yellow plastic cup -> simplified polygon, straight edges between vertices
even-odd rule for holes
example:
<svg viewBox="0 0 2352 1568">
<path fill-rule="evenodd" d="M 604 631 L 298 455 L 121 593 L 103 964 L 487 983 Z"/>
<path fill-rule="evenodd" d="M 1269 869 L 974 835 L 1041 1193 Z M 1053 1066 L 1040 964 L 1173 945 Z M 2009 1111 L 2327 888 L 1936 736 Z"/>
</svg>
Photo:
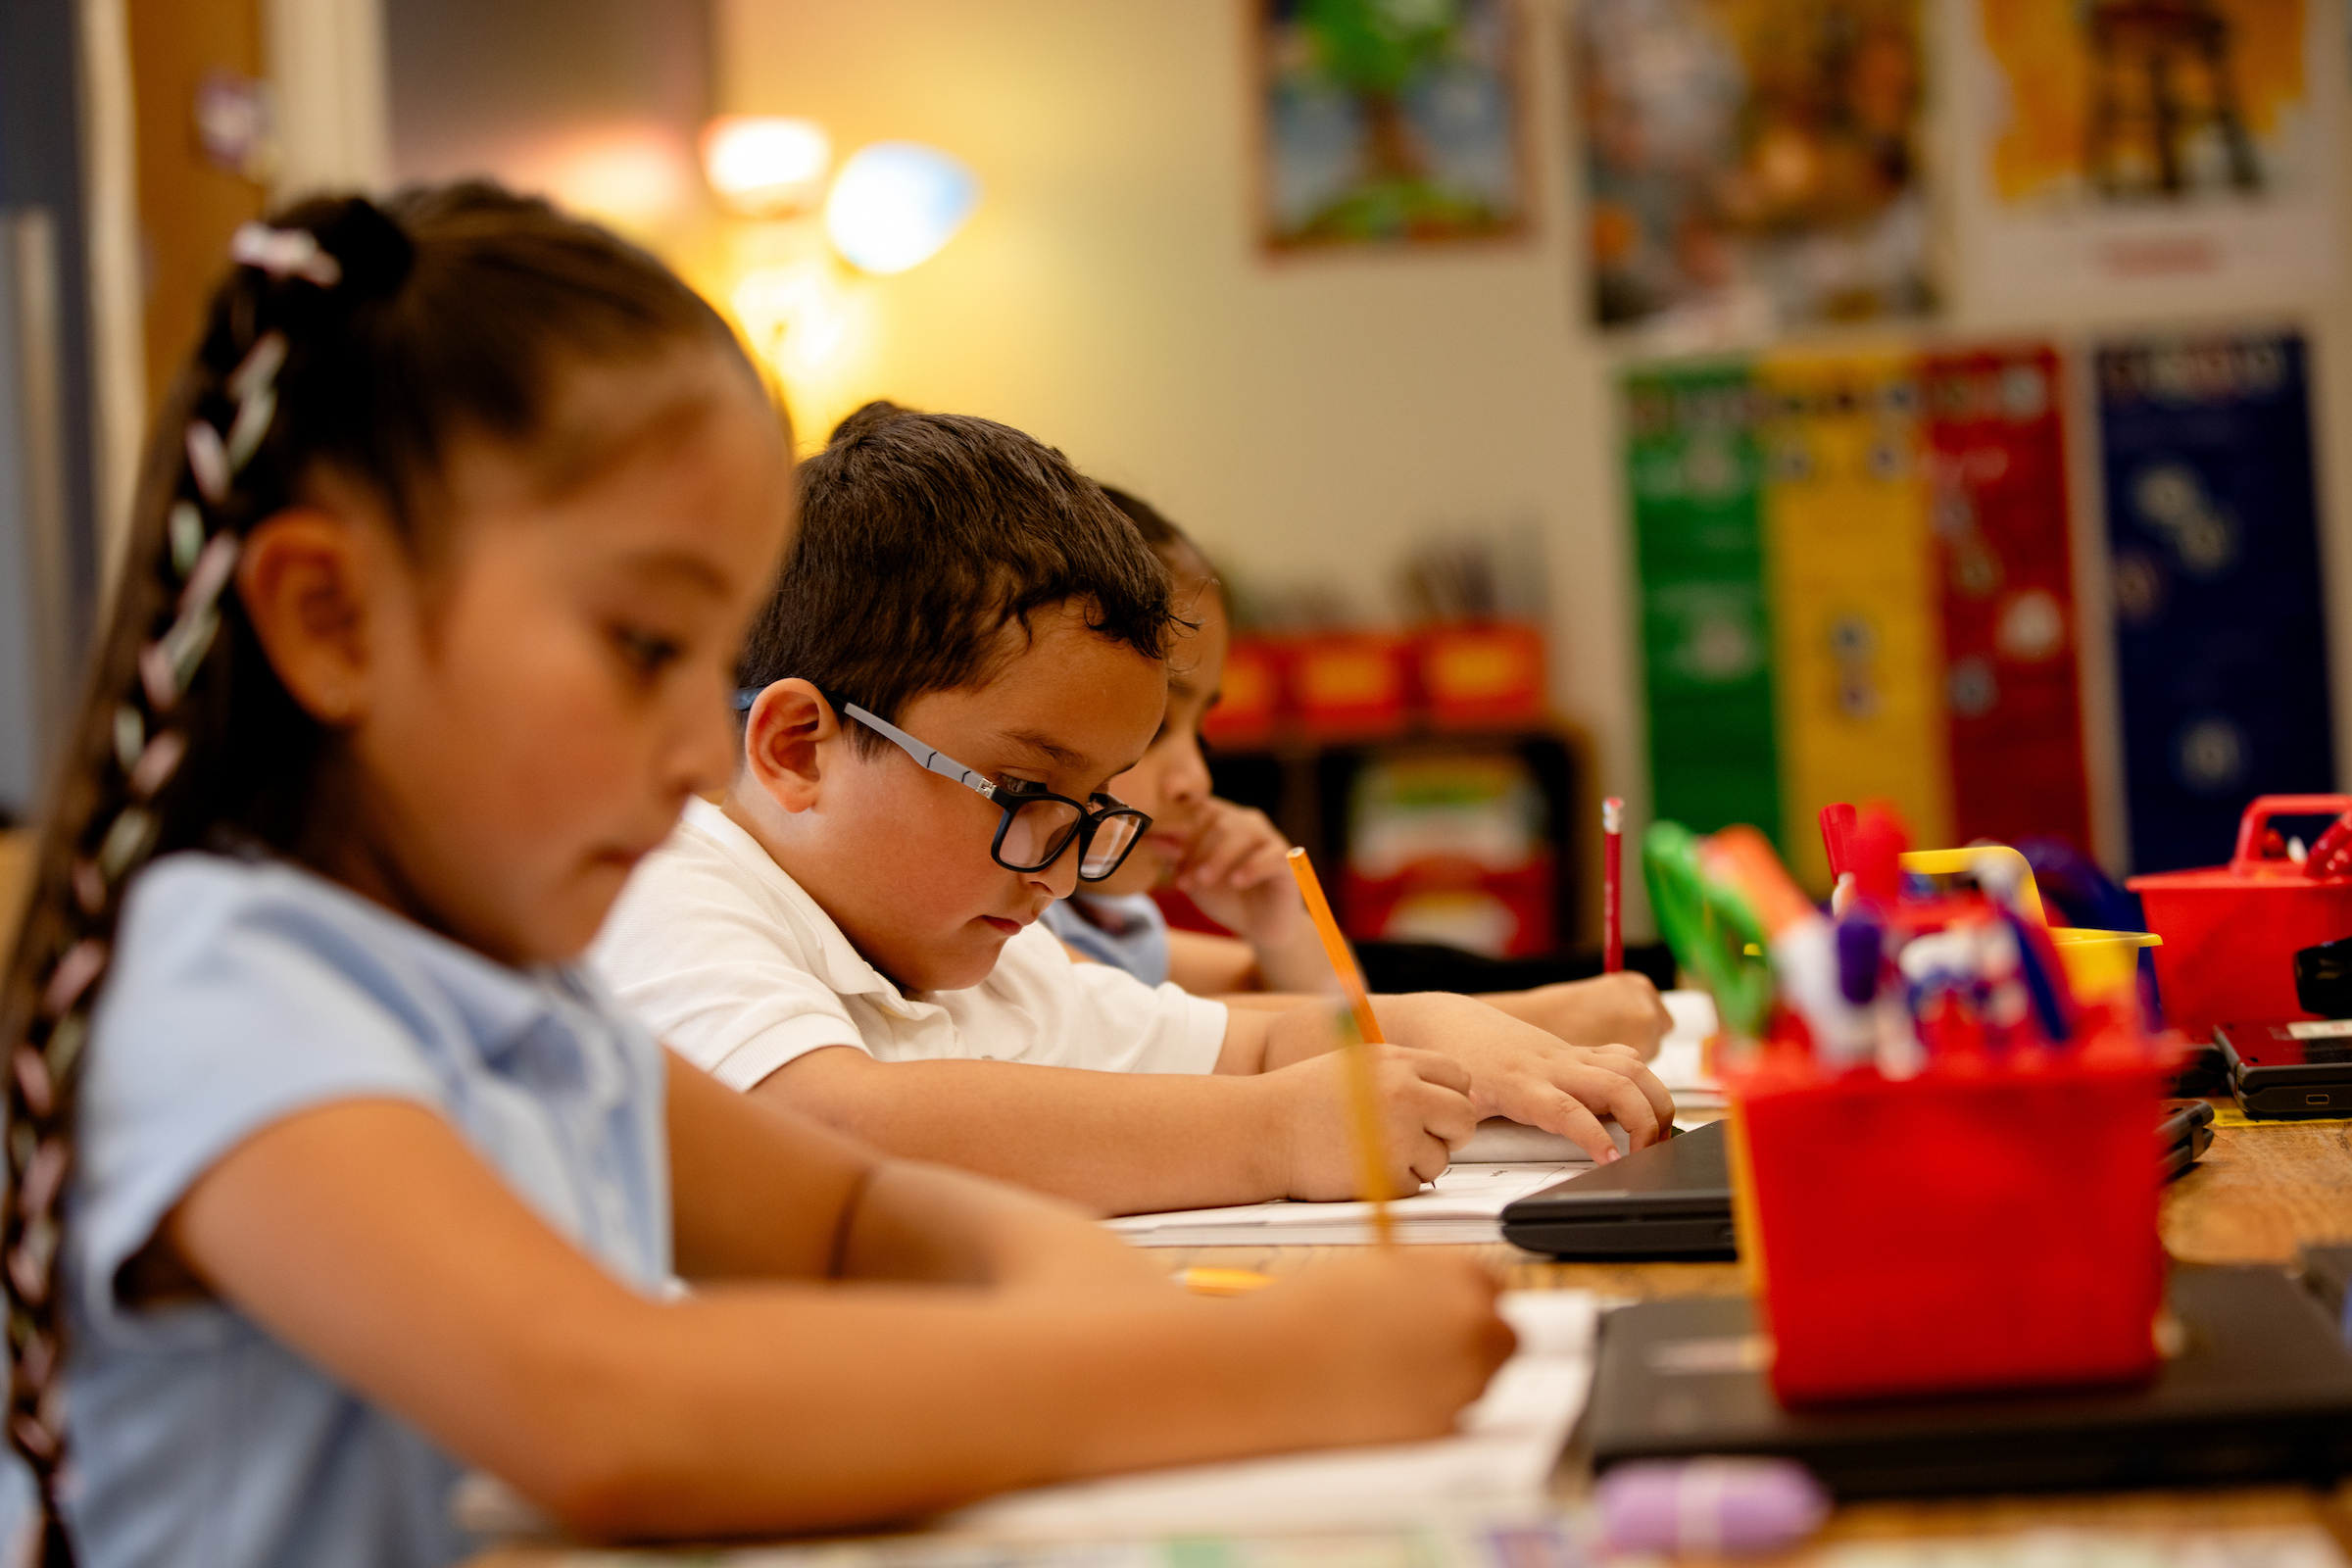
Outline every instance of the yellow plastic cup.
<svg viewBox="0 0 2352 1568">
<path fill-rule="evenodd" d="M 1925 875 L 1947 875 L 2002 867 L 2019 877 L 2025 917 L 2045 926 L 2062 961 L 2072 993 L 2079 1002 L 2095 1003 L 2123 994 L 2135 994 L 2138 949 L 2161 945 L 2161 937 L 2152 933 L 2049 926 L 2030 867 L 2018 850 L 2002 845 L 1982 845 L 1956 849 L 1911 852 L 1899 857 L 1902 869 Z"/>
<path fill-rule="evenodd" d="M 2161 945 L 2161 936 L 2151 933 L 2050 926 L 2047 933 L 2055 945 L 2076 1000 L 2086 1003 L 2103 1002 L 2119 995 L 2135 995 L 2138 950 Z"/>
</svg>

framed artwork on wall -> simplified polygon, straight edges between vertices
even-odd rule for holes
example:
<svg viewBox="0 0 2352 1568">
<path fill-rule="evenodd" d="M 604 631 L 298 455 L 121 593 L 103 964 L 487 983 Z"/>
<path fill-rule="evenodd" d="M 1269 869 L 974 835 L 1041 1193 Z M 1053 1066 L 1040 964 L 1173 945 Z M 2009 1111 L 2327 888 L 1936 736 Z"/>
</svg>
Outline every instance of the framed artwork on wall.
<svg viewBox="0 0 2352 1568">
<path fill-rule="evenodd" d="M 2328 101 L 2311 78 L 2320 31 L 2312 0 L 1964 0 L 1950 11 L 1964 150 L 1955 186 L 1961 269 L 1972 302 L 1990 308 L 2130 307 L 2157 312 L 2210 309 L 2222 295 L 2237 305 L 2291 305 L 2332 285 L 2336 261 Z"/>
<path fill-rule="evenodd" d="M 1582 0 L 1571 15 L 1586 204 L 1592 319 L 1668 350 L 1755 344 L 1815 323 L 1913 317 L 1931 309 L 1929 206 L 1923 168 L 1921 21 L 1919 0 Z"/>
<path fill-rule="evenodd" d="M 1258 228 L 1265 249 L 1278 253 L 1341 247 L 1416 246 L 1515 236 L 1528 221 L 1520 52 L 1523 28 L 1516 0 L 1250 0 L 1255 91 L 1260 113 Z"/>
</svg>

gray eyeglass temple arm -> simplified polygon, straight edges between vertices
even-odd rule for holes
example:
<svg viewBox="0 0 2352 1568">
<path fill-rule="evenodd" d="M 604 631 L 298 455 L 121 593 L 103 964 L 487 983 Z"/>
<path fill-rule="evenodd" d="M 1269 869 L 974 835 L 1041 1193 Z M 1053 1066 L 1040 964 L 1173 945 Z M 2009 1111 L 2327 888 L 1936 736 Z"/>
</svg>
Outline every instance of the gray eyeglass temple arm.
<svg viewBox="0 0 2352 1568">
<path fill-rule="evenodd" d="M 857 705 L 844 703 L 841 707 L 842 712 L 872 729 L 904 750 L 925 769 L 956 781 L 994 802 L 999 792 L 997 788 L 977 773 Z"/>
</svg>

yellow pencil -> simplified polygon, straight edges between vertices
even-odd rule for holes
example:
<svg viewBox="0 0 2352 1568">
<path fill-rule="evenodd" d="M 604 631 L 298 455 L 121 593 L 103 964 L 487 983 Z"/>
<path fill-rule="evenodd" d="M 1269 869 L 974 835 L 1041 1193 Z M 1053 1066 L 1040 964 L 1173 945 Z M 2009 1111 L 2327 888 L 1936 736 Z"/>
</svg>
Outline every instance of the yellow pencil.
<svg viewBox="0 0 2352 1568">
<path fill-rule="evenodd" d="M 1393 1234 L 1388 1205 L 1390 1195 L 1381 1157 L 1377 1097 L 1366 1045 L 1385 1043 L 1360 969 L 1339 926 L 1304 849 L 1296 847 L 1288 853 L 1289 864 L 1348 1001 L 1353 1026 L 1343 1020 L 1341 1049 L 1348 1087 L 1359 1188 L 1373 1205 L 1373 1227 L 1377 1245 L 1390 1246 Z"/>
</svg>

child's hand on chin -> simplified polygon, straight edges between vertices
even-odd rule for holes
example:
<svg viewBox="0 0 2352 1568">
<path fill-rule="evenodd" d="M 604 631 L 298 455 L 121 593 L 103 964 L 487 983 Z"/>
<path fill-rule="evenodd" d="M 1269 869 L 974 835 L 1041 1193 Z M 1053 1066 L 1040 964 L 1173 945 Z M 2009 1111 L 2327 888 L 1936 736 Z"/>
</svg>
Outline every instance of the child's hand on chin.
<svg viewBox="0 0 2352 1568">
<path fill-rule="evenodd" d="M 1473 1135 L 1479 1116 L 1469 1097 L 1472 1077 L 1460 1064 L 1438 1053 L 1388 1046 L 1367 1047 L 1374 1082 L 1384 1176 L 1391 1196 L 1410 1195 L 1446 1171 L 1451 1151 Z M 1263 1075 L 1254 1081 L 1274 1099 L 1284 1193 L 1295 1200 L 1342 1200 L 1360 1197 L 1348 1066 L 1344 1053 L 1330 1052 Z"/>
<path fill-rule="evenodd" d="M 1516 1335 L 1495 1311 L 1496 1282 L 1483 1267 L 1467 1257 L 1404 1248 L 1359 1250 L 1340 1260 L 1307 1269 L 1231 1307 L 1287 1316 L 1296 1355 L 1289 1362 L 1303 1382 L 1284 1403 L 1313 1425 L 1295 1437 L 1306 1445 L 1366 1444 L 1439 1437 L 1453 1431 L 1457 1412 L 1481 1394 L 1492 1376 L 1516 1347 Z"/>
<path fill-rule="evenodd" d="M 1263 812 L 1213 798 L 1204 804 L 1205 819 L 1183 863 L 1176 868 L 1173 881 L 1206 914 L 1254 947 L 1282 947 L 1308 926 L 1307 915 L 1286 861 L 1290 844 Z"/>
</svg>

